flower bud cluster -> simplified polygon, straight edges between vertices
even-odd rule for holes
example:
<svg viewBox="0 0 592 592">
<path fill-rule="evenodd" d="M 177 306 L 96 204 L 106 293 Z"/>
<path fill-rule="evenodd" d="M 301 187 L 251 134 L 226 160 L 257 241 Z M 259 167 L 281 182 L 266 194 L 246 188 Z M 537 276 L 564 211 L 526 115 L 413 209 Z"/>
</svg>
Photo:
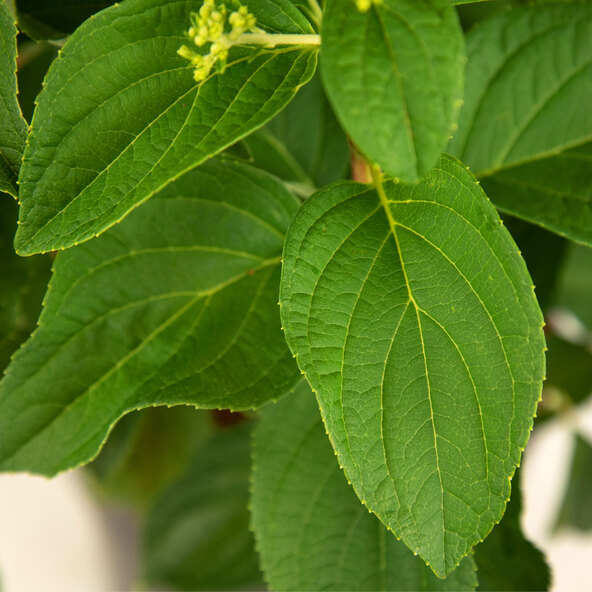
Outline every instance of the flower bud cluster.
<svg viewBox="0 0 592 592">
<path fill-rule="evenodd" d="M 235 12 L 229 12 L 224 4 L 215 5 L 216 0 L 205 0 L 198 12 L 191 13 L 191 26 L 186 33 L 194 46 L 201 48 L 210 43 L 207 53 L 199 53 L 190 47 L 184 45 L 180 47 L 177 53 L 185 59 L 189 60 L 194 67 L 194 79 L 199 82 L 203 81 L 209 74 L 215 64 L 224 67 L 231 47 L 235 44 L 245 32 L 258 32 L 254 15 L 249 12 L 246 6 L 240 5 Z"/>
</svg>

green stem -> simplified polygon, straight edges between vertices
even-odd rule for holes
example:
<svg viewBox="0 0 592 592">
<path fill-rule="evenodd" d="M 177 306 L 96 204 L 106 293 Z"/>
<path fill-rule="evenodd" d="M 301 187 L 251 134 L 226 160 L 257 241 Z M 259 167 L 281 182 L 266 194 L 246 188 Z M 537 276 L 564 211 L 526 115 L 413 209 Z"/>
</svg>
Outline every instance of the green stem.
<svg viewBox="0 0 592 592">
<path fill-rule="evenodd" d="M 308 2 L 311 13 L 312 18 L 315 20 L 316 24 L 320 27 L 322 20 L 322 10 L 317 0 L 308 0 Z"/>
<path fill-rule="evenodd" d="M 275 47 L 279 45 L 295 45 L 299 46 L 303 45 L 320 46 L 321 42 L 321 35 L 313 34 L 280 34 L 258 33 L 244 33 L 232 42 L 233 45 L 259 45 L 267 47 Z"/>
</svg>

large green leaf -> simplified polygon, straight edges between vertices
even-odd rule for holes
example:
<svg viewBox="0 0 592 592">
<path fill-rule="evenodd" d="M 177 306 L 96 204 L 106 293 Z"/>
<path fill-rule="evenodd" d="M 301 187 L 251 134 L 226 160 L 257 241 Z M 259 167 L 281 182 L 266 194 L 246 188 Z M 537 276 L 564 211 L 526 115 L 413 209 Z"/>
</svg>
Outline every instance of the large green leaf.
<svg viewBox="0 0 592 592">
<path fill-rule="evenodd" d="M 51 260 L 49 255 L 41 255 L 25 259 L 17 256 L 13 250 L 12 241 L 17 224 L 18 206 L 14 200 L 0 194 L 0 375 L 9 362 L 11 356 L 18 347 L 30 334 L 36 326 L 36 322 L 41 310 L 41 304 L 50 276 Z"/>
<path fill-rule="evenodd" d="M 477 547 L 474 555 L 478 570 L 479 592 L 524 592 L 529 591 L 538 592 L 549 589 L 550 581 L 549 569 L 544 556 L 539 549 L 524 537 L 520 524 L 520 518 L 522 507 L 519 477 L 520 473 L 516 472 L 512 484 L 512 496 L 503 519 L 494 529 L 483 543 Z"/>
<path fill-rule="evenodd" d="M 16 40 L 17 31 L 13 19 L 4 2 L 0 0 L 0 193 L 7 192 L 14 196 L 18 195 L 16 182 L 27 132 L 27 126 L 21 114 L 17 99 L 16 60 L 17 49 Z"/>
<path fill-rule="evenodd" d="M 85 20 L 93 14 L 115 3 L 115 0 L 15 0 L 19 28 L 33 39 L 61 39 L 66 37 L 71 33 Z"/>
<path fill-rule="evenodd" d="M 291 99 L 299 86 L 309 79 L 316 65 L 316 51 L 296 46 L 282 50 L 258 52 L 235 48 L 224 74 L 214 74 L 199 84 L 193 80 L 193 69 L 176 51 L 184 42 L 190 12 L 200 7 L 199 0 L 130 0 L 105 10 L 84 23 L 70 38 L 49 71 L 32 124 L 20 178 L 21 222 L 15 243 L 20 254 L 66 248 L 106 230 L 167 183 L 265 123 Z M 256 0 L 248 4 L 261 26 L 269 30 L 296 33 L 312 31 L 304 16 L 286 0 Z"/>
<path fill-rule="evenodd" d="M 371 9 L 364 13 L 357 10 L 351 0 L 328 0 L 322 32 L 321 73 L 330 100 L 346 131 L 366 156 L 377 163 L 389 174 L 409 182 L 415 181 L 435 166 L 447 143 L 461 104 L 464 74 L 464 47 L 462 34 L 454 8 L 445 0 L 385 0 L 373 3 Z"/>
<path fill-rule="evenodd" d="M 327 439 L 318 409 L 308 385 L 304 382 L 295 394 L 272 406 L 266 407 L 254 437 L 253 524 L 265 576 L 271 589 L 279 591 L 333 590 L 337 591 L 412 590 L 418 592 L 431 590 L 474 590 L 476 585 L 475 568 L 472 558 L 465 559 L 459 568 L 444 581 L 438 578 L 359 503 L 353 490 L 348 486 Z"/>
<path fill-rule="evenodd" d="M 277 302 L 280 254 L 285 230 L 299 203 L 272 177 L 240 164 L 212 162 L 182 177 L 120 224 L 94 241 L 58 255 L 39 328 L 14 358 L 0 387 L 0 468 L 53 474 L 93 458 L 112 424 L 126 411 L 157 404 L 191 404 L 204 408 L 254 408 L 289 391 L 300 375 L 282 336 Z"/>
<path fill-rule="evenodd" d="M 509 482 L 526 443 L 540 396 L 544 371 L 542 318 L 528 273 L 517 248 L 472 175 L 455 160 L 445 156 L 429 177 L 413 187 L 388 181 L 380 191 L 353 182 L 336 184 L 308 199 L 295 217 L 286 238 L 280 295 L 282 320 L 289 345 L 318 396 L 326 426 L 339 458 L 360 499 L 413 550 L 419 553 L 439 576 L 446 576 L 502 516 L 509 493 Z"/>
<path fill-rule="evenodd" d="M 262 581 L 252 534 L 249 530 L 248 485 L 250 466 L 250 425 L 244 425 L 215 434 L 198 451 L 183 476 L 166 489 L 149 511 L 145 530 L 142 561 L 145 580 L 152 584 L 171 587 L 177 590 L 236 590 L 262 589 Z"/>
<path fill-rule="evenodd" d="M 458 130 L 451 143 L 451 151 L 470 166 L 480 179 L 486 192 L 498 207 L 515 215 L 534 222 L 577 241 L 592 244 L 592 110 L 589 106 L 592 100 L 592 4 L 580 2 L 563 2 L 514 10 L 497 16 L 470 31 L 467 42 L 468 64 L 465 105 L 462 110 Z"/>
</svg>

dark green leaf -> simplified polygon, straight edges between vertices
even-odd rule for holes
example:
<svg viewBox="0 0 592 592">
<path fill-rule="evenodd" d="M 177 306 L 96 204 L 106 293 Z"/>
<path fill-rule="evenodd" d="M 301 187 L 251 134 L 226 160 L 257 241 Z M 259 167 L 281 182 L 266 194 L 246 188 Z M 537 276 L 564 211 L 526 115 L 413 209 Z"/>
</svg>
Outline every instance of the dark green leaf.
<svg viewBox="0 0 592 592">
<path fill-rule="evenodd" d="M 299 375 L 281 332 L 277 302 L 280 254 L 285 230 L 299 203 L 274 178 L 243 165 L 230 162 L 208 163 L 176 181 L 100 238 L 58 255 L 39 328 L 14 359 L 0 388 L 0 469 L 24 470 L 52 474 L 92 459 L 112 425 L 124 412 L 156 404 L 190 404 L 205 408 L 252 409 L 289 391 Z"/>
<path fill-rule="evenodd" d="M 327 93 L 344 128 L 362 152 L 391 175 L 408 182 L 415 181 L 435 166 L 447 143 L 461 104 L 464 74 L 464 42 L 456 13 L 446 0 L 385 0 L 373 3 L 371 9 L 364 13 L 357 11 L 352 1 L 328 0 L 322 30 L 321 72 Z"/>
<path fill-rule="evenodd" d="M 549 589 L 550 581 L 549 568 L 542 553 L 524 537 L 520 527 L 521 499 L 519 472 L 517 472 L 512 483 L 512 496 L 502 520 L 494 529 L 483 543 L 476 548 L 474 556 L 478 568 L 479 592 L 500 592 L 504 591 L 513 592 L 529 591 L 538 592 Z"/>
<path fill-rule="evenodd" d="M 445 156 L 430 176 L 413 187 L 388 181 L 381 192 L 356 183 L 335 184 L 311 197 L 299 210 L 286 237 L 280 296 L 282 320 L 288 342 L 318 397 L 330 437 L 345 471 L 360 498 L 441 576 L 446 576 L 502 516 L 509 493 L 509 483 L 531 430 L 544 374 L 544 348 L 543 323 L 526 267 L 514 243 L 472 175 L 455 160 Z"/>
<path fill-rule="evenodd" d="M 248 481 L 250 466 L 250 425 L 245 425 L 216 434 L 201 447 L 183 477 L 166 489 L 149 511 L 144 536 L 144 576 L 150 584 L 173 587 L 179 590 L 236 590 L 261 589 L 262 583 L 252 534 L 249 530 L 248 495 Z"/>
<path fill-rule="evenodd" d="M 13 19 L 4 2 L 0 0 L 0 199 L 3 191 L 17 197 L 17 187 L 16 183 L 27 132 L 27 126 L 21 114 L 17 99 L 16 60 L 17 49 L 16 42 L 17 31 Z"/>
<path fill-rule="evenodd" d="M 88 473 L 94 486 L 101 495 L 132 503 L 135 509 L 147 503 L 186 468 L 189 458 L 193 455 L 200 444 L 211 434 L 211 421 L 206 413 L 187 406 L 177 406 L 172 408 L 160 407 L 150 408 L 124 416 L 115 426 L 99 455 L 88 467 Z"/>
<path fill-rule="evenodd" d="M 224 74 L 213 74 L 200 84 L 193 81 L 193 68 L 177 54 L 190 23 L 189 14 L 201 4 L 196 0 L 127 0 L 89 19 L 71 36 L 49 72 L 39 101 L 20 177 L 21 222 L 15 243 L 20 254 L 66 248 L 93 237 L 123 218 L 131 210 L 175 178 L 264 124 L 290 101 L 300 85 L 312 76 L 316 63 L 316 50 L 299 46 L 273 51 L 235 50 Z M 306 33 L 312 30 L 302 14 L 286 0 L 254 0 L 248 4 L 263 29 L 292 33 Z"/>
<path fill-rule="evenodd" d="M 567 483 L 567 488 L 558 519 L 558 526 L 565 526 L 585 530 L 592 529 L 592 445 L 580 436 L 576 434 L 575 447 L 569 479 Z"/>
<path fill-rule="evenodd" d="M 253 525 L 265 575 L 272 590 L 283 591 L 333 590 L 337 591 L 412 590 L 418 592 L 432 590 L 474 590 L 476 585 L 475 568 L 472 558 L 465 559 L 459 568 L 444 581 L 438 578 L 359 503 L 353 490 L 348 486 L 327 439 L 318 409 L 308 385 L 304 381 L 295 394 L 285 398 L 276 405 L 266 407 L 254 437 Z"/>
<path fill-rule="evenodd" d="M 277 139 L 283 144 L 316 186 L 321 187 L 338 180 L 345 178 L 349 167 L 349 150 L 346 137 L 337 120 L 326 98 L 318 76 L 315 76 L 298 94 L 293 101 L 272 120 L 268 127 Z"/>
<path fill-rule="evenodd" d="M 35 327 L 41 308 L 41 304 L 50 276 L 51 261 L 49 255 L 42 255 L 26 259 L 17 256 L 14 252 L 12 241 L 17 224 L 18 204 L 5 196 L 0 195 L 0 374 L 9 362 L 11 355 L 28 336 Z"/>
<path fill-rule="evenodd" d="M 540 6 L 533 6 L 506 12 L 473 29 L 467 39 L 468 65 L 465 104 L 462 111 L 458 130 L 451 144 L 451 151 L 469 165 L 482 181 L 484 189 L 498 207 L 517 216 L 536 223 L 574 240 L 592 244 L 592 111 L 589 107 L 592 99 L 592 5 L 580 1 Z"/>
<path fill-rule="evenodd" d="M 561 306 L 573 312 L 586 327 L 592 332 L 592 308 L 590 304 L 592 291 L 592 249 L 577 245 L 571 245 L 559 281 L 556 303 Z"/>
<path fill-rule="evenodd" d="M 95 13 L 115 3 L 115 0 L 15 0 L 19 28 L 33 39 L 61 39 L 66 37 L 71 33 L 85 20 Z"/>
</svg>

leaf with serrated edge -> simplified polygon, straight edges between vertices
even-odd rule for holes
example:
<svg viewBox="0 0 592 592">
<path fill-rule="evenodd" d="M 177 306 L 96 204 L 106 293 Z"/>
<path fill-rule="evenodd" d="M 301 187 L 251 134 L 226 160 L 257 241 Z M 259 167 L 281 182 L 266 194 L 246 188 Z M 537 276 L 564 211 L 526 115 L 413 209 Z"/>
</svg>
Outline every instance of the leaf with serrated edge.
<svg viewBox="0 0 592 592">
<path fill-rule="evenodd" d="M 22 116 L 17 100 L 16 58 L 17 54 L 17 46 L 16 41 L 17 31 L 13 19 L 4 2 L 0 1 L 0 192 L 6 192 L 15 197 L 17 196 L 17 187 L 16 182 L 27 133 L 27 125 Z"/>
<path fill-rule="evenodd" d="M 442 590 L 474 590 L 477 582 L 472 558 L 465 559 L 459 568 L 445 580 L 439 579 L 360 504 L 352 489 L 348 486 L 327 439 L 316 403 L 308 385 L 304 382 L 294 394 L 263 410 L 261 423 L 255 430 L 252 504 L 253 508 L 253 526 L 265 576 L 271 590 L 286 591 L 342 591 L 395 590 L 420 592 Z"/>
<path fill-rule="evenodd" d="M 461 104 L 464 75 L 464 41 L 455 10 L 446 0 L 384 0 L 372 4 L 372 8 L 365 13 L 359 12 L 351 0 L 328 0 L 323 21 L 321 60 L 321 73 L 328 96 L 344 128 L 359 148 L 389 174 L 407 182 L 413 182 L 430 171 L 445 149 Z"/>
<path fill-rule="evenodd" d="M 312 76 L 316 63 L 316 50 L 296 47 L 253 54 L 253 50 L 236 48 L 223 75 L 214 73 L 200 85 L 193 80 L 193 68 L 175 52 L 186 40 L 184 34 L 189 25 L 189 14 L 201 5 L 194 0 L 127 0 L 90 18 L 73 34 L 50 69 L 36 109 L 20 175 L 21 218 L 15 244 L 20 255 L 66 248 L 97 235 L 124 217 L 131 210 L 175 178 L 264 124 L 291 99 L 299 87 Z M 310 25 L 299 11 L 286 0 L 254 0 L 248 4 L 263 29 L 292 33 L 311 32 Z"/>
<path fill-rule="evenodd" d="M 592 4 L 577 2 L 565 2 L 554 4 L 519 8 L 499 15 L 474 28 L 467 37 L 468 63 L 465 104 L 462 109 L 458 129 L 448 149 L 469 165 L 480 180 L 486 193 L 499 208 L 574 240 L 592 245 L 592 99 Z"/>
<path fill-rule="evenodd" d="M 237 163 L 213 161 L 185 175 L 98 239 L 58 254 L 38 329 L 14 358 L 0 387 L 0 469 L 25 470 L 51 475 L 89 460 L 96 454 L 111 425 L 126 411 L 157 404 L 190 404 L 205 408 L 246 409 L 256 407 L 289 391 L 300 375 L 282 336 L 277 301 L 281 249 L 285 230 L 299 203 L 274 177 Z"/>
<path fill-rule="evenodd" d="M 345 181 L 313 195 L 297 213 L 286 238 L 280 295 L 282 320 L 287 341 L 316 393 L 332 443 L 360 499 L 440 576 L 446 576 L 502 516 L 509 493 L 509 483 L 531 430 L 544 372 L 543 322 L 528 272 L 516 246 L 472 175 L 457 161 L 445 155 L 429 177 L 413 187 L 386 181 L 382 195 L 370 187 Z"/>
</svg>

